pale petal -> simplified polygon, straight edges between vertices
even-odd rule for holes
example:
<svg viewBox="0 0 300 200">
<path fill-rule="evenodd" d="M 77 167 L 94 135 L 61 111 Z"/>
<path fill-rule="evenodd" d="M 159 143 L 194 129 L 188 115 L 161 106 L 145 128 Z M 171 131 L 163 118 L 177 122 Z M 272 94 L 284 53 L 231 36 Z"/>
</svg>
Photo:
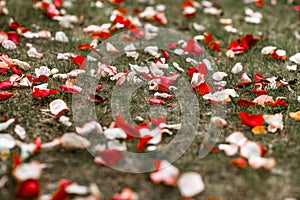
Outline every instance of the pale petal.
<svg viewBox="0 0 300 200">
<path fill-rule="evenodd" d="M 199 173 L 193 172 L 186 172 L 181 175 L 178 180 L 178 187 L 180 192 L 183 197 L 192 197 L 202 192 L 205 188 L 205 186 L 202 177 Z"/>
</svg>

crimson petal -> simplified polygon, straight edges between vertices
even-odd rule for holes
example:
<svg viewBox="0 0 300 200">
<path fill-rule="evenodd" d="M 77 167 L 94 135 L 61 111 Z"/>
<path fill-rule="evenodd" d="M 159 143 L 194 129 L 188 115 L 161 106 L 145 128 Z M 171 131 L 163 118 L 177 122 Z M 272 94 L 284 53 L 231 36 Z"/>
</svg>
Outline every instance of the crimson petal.
<svg viewBox="0 0 300 200">
<path fill-rule="evenodd" d="M 7 100 L 13 96 L 13 94 L 8 92 L 0 92 L 0 101 L 4 101 Z"/>
<path fill-rule="evenodd" d="M 250 127 L 261 126 L 262 126 L 264 122 L 263 115 L 261 114 L 251 114 L 244 112 L 239 112 L 239 115 L 241 119 L 244 124 Z"/>
</svg>

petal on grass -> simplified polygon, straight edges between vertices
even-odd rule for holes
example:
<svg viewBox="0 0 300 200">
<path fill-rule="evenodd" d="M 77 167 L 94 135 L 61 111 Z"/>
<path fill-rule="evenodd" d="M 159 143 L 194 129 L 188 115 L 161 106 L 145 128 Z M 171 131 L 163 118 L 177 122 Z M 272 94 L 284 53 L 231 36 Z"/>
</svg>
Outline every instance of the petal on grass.
<svg viewBox="0 0 300 200">
<path fill-rule="evenodd" d="M 238 151 L 238 146 L 234 144 L 220 144 L 218 147 L 219 149 L 224 151 L 227 156 L 231 156 L 235 155 Z"/>
<path fill-rule="evenodd" d="M 8 150 L 14 148 L 16 144 L 16 142 L 14 138 L 9 134 L 0 134 L 0 151 L 4 150 Z"/>
<path fill-rule="evenodd" d="M 59 99 L 55 99 L 57 100 L 53 100 L 49 105 L 50 107 L 50 111 L 54 116 L 55 114 L 55 118 L 59 118 L 64 112 L 69 112 L 69 108 L 68 108 L 66 103 L 63 100 Z"/>
<path fill-rule="evenodd" d="M 7 92 L 0 92 L 0 101 L 5 101 L 12 97 L 13 95 L 14 97 L 14 94 Z"/>
<path fill-rule="evenodd" d="M 16 197 L 19 199 L 28 199 L 37 198 L 39 196 L 40 192 L 40 186 L 38 180 L 34 179 L 28 179 L 24 181 L 19 183 L 16 187 Z"/>
<path fill-rule="evenodd" d="M 300 111 L 296 111 L 298 112 L 290 112 L 289 115 L 290 117 L 297 121 L 300 121 Z"/>
<path fill-rule="evenodd" d="M 250 127 L 260 126 L 264 123 L 264 119 L 262 114 L 251 114 L 244 112 L 239 112 L 239 115 L 243 123 L 244 124 Z"/>
<path fill-rule="evenodd" d="M 4 122 L 0 123 L 0 131 L 6 130 L 11 124 L 15 122 L 15 119 L 13 118 L 11 119 L 10 119 Z"/>
<path fill-rule="evenodd" d="M 162 183 L 169 186 L 175 186 L 177 183 L 177 179 L 179 175 L 179 169 L 168 162 L 169 161 L 163 160 L 157 160 L 153 162 L 156 169 L 156 171 L 151 173 L 150 176 L 151 181 L 155 183 L 156 184 Z"/>
<path fill-rule="evenodd" d="M 114 149 L 107 149 L 105 150 L 100 152 L 98 156 L 96 158 L 95 156 L 94 162 L 97 164 L 102 164 L 107 166 L 111 166 L 115 164 L 121 159 L 123 155 L 122 152 L 119 151 Z"/>
<path fill-rule="evenodd" d="M 237 167 L 243 168 L 247 167 L 247 162 L 244 158 L 238 157 L 240 158 L 236 158 L 232 160 L 231 159 L 229 163 L 231 164 L 229 165 L 235 166 L 239 166 Z"/>
<path fill-rule="evenodd" d="M 195 172 L 186 172 L 181 175 L 178 180 L 178 187 L 180 192 L 183 197 L 192 197 L 204 191 L 205 187 L 202 177 L 199 173 Z"/>
</svg>

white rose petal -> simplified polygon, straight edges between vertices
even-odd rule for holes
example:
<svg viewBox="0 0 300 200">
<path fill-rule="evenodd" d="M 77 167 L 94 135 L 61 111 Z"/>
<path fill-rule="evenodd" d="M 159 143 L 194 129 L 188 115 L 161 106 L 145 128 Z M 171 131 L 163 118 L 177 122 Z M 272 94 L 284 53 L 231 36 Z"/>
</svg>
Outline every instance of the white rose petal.
<svg viewBox="0 0 300 200">
<path fill-rule="evenodd" d="M 82 149 L 89 146 L 90 144 L 90 142 L 85 138 L 80 136 L 75 133 L 65 133 L 60 139 L 62 147 L 69 148 L 80 148 Z"/>
<path fill-rule="evenodd" d="M 0 123 L 0 131 L 6 130 L 11 124 L 15 122 L 15 119 L 11 118 L 13 119 L 10 119 L 5 122 Z"/>
<path fill-rule="evenodd" d="M 35 73 L 37 78 L 38 77 L 42 75 L 44 75 L 48 77 L 49 76 L 51 71 L 50 70 L 47 66 L 42 66 L 39 68 L 35 68 Z"/>
<path fill-rule="evenodd" d="M 54 115 L 58 115 L 62 112 L 66 110 L 69 110 L 69 108 L 68 108 L 66 103 L 63 100 L 59 99 L 55 99 L 57 100 L 53 100 L 50 104 L 49 107 L 50 105 L 50 112 Z"/>
<path fill-rule="evenodd" d="M 289 60 L 297 64 L 300 64 L 300 53 L 296 53 L 296 54 L 290 57 Z"/>
<path fill-rule="evenodd" d="M 289 65 L 285 67 L 290 71 L 296 71 L 297 69 L 297 65 Z"/>
<path fill-rule="evenodd" d="M 90 194 L 89 193 L 89 188 L 85 186 L 78 185 L 77 183 L 73 183 L 69 185 L 65 188 L 65 191 L 69 194 L 84 195 Z"/>
<path fill-rule="evenodd" d="M 225 141 L 236 145 L 240 147 L 245 145 L 246 144 L 248 140 L 243 133 L 239 132 L 234 132 L 228 136 Z"/>
<path fill-rule="evenodd" d="M 22 164 L 16 168 L 13 172 L 14 177 L 19 181 L 24 181 L 28 179 L 36 179 L 36 180 L 40 178 L 42 171 L 42 170 L 45 166 L 45 165 L 40 163 L 36 161 L 34 161 L 30 163 L 26 163 Z"/>
<path fill-rule="evenodd" d="M 126 134 L 122 129 L 118 128 L 109 128 L 105 130 L 104 133 L 104 134 L 106 138 L 111 140 L 114 139 L 118 138 L 119 139 L 126 139 L 127 135 Z"/>
<path fill-rule="evenodd" d="M 243 67 L 241 63 L 239 62 L 235 64 L 231 70 L 232 73 L 235 74 L 236 74 L 242 71 L 243 69 Z"/>
<path fill-rule="evenodd" d="M 263 54 L 267 54 L 265 55 L 270 54 L 278 48 L 274 46 L 267 46 L 265 47 L 261 50 L 262 55 Z"/>
<path fill-rule="evenodd" d="M 19 139 L 23 139 L 21 140 L 25 139 L 26 135 L 26 131 L 22 126 L 18 125 L 16 125 L 14 129 L 14 132 L 21 138 Z"/>
<path fill-rule="evenodd" d="M 205 188 L 205 186 L 202 177 L 199 173 L 193 172 L 186 172 L 181 175 L 178 180 L 178 187 L 180 192 L 183 197 L 192 197 L 202 192 Z"/>
<path fill-rule="evenodd" d="M 219 149 L 224 151 L 227 156 L 231 156 L 235 155 L 238 151 L 238 146 L 234 144 L 220 144 L 218 147 Z"/>
<path fill-rule="evenodd" d="M 0 134 L 0 151 L 4 150 L 8 150 L 14 148 L 16 144 L 15 139 L 9 134 Z"/>
<path fill-rule="evenodd" d="M 217 81 L 219 81 L 224 80 L 222 79 L 228 75 L 228 74 L 224 72 L 215 72 L 212 76 L 213 79 Z"/>
<path fill-rule="evenodd" d="M 55 40 L 59 42 L 64 42 L 65 43 L 69 42 L 69 40 L 65 33 L 61 31 L 59 31 L 55 33 Z"/>
<path fill-rule="evenodd" d="M 39 59 L 43 57 L 43 54 L 38 52 L 37 52 L 36 48 L 32 47 L 27 51 L 27 55 L 30 57 L 36 58 L 40 58 Z"/>
<path fill-rule="evenodd" d="M 17 46 L 13 41 L 9 40 L 4 40 L 2 43 L 2 47 L 8 50 L 13 50 L 17 48 Z"/>
<path fill-rule="evenodd" d="M 76 127 L 76 132 L 81 135 L 86 135 L 92 132 L 95 133 L 102 134 L 103 132 L 102 126 L 97 122 L 95 121 L 91 121 L 86 123 L 81 127 L 76 126 L 78 127 Z"/>
</svg>

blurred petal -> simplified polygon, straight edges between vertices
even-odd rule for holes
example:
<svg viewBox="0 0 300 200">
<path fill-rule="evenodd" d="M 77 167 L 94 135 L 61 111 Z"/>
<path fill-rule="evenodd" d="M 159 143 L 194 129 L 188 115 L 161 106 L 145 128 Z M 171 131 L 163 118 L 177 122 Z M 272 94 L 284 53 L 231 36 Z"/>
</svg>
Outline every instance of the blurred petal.
<svg viewBox="0 0 300 200">
<path fill-rule="evenodd" d="M 202 192 L 205 188 L 205 186 L 202 178 L 200 174 L 195 172 L 186 172 L 181 175 L 178 180 L 178 187 L 180 192 L 183 197 L 192 197 Z"/>
</svg>

